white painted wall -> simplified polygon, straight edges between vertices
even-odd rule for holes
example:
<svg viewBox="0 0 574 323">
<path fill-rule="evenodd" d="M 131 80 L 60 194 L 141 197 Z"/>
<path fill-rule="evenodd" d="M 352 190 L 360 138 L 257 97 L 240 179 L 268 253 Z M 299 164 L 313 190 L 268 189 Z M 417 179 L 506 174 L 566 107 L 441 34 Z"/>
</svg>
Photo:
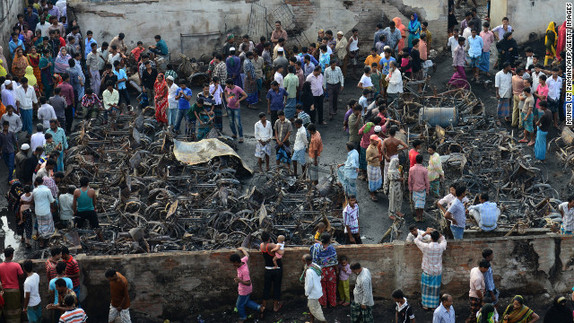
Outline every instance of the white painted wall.
<svg viewBox="0 0 574 323">
<path fill-rule="evenodd" d="M 8 43 L 10 39 L 11 30 L 12 26 L 17 23 L 17 14 L 23 12 L 25 0 L 0 0 L 1 4 L 0 5 L 0 43 L 3 48 L 5 57 L 11 62 L 11 58 L 9 58 L 9 50 Z"/>
</svg>

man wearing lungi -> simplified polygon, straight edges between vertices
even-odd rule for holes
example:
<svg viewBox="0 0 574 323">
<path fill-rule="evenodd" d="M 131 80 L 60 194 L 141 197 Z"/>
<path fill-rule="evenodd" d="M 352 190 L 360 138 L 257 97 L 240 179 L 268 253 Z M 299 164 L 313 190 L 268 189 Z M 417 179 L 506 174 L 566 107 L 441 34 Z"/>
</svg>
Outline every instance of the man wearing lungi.
<svg viewBox="0 0 574 323">
<path fill-rule="evenodd" d="M 423 254 L 421 269 L 422 267 L 421 282 L 421 302 L 424 310 L 436 308 L 439 304 L 440 290 L 442 275 L 442 253 L 446 250 L 447 244 L 446 239 L 437 231 L 429 227 L 423 235 L 419 234 L 414 241 Z M 424 242 L 424 236 L 431 235 L 431 242 L 429 243 Z"/>
</svg>

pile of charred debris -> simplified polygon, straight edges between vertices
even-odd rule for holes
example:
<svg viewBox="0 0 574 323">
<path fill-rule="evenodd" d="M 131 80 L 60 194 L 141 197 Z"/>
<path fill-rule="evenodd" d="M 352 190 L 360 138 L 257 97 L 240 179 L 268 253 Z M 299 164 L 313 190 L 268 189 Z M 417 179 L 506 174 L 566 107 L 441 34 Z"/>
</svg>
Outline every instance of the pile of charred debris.
<svg viewBox="0 0 574 323">
<path fill-rule="evenodd" d="M 305 179 L 297 179 L 284 172 L 252 173 L 236 154 L 218 154 L 216 148 L 205 155 L 194 153 L 194 163 L 176 156 L 178 141 L 172 133 L 156 122 L 152 107 L 137 113 L 120 115 L 108 125 L 102 126 L 95 120 L 84 122 L 70 138 L 71 146 L 66 159 L 66 184 L 76 184 L 83 175 L 90 178 L 98 196 L 97 209 L 105 240 L 100 242 L 93 231 L 85 228 L 63 229 L 58 231 L 51 243 L 75 246 L 87 254 L 121 254 L 230 248 L 240 245 L 254 245 L 260 232 L 267 229 L 273 236 L 284 235 L 291 246 L 312 244 L 314 230 L 319 222 L 325 223 L 338 241 L 343 235 L 341 212 L 344 196 L 336 177 L 335 165 L 315 188 Z M 514 134 L 496 124 L 496 120 L 485 115 L 483 103 L 469 89 L 452 89 L 444 92 L 425 95 L 411 90 L 402 95 L 398 103 L 389 105 L 390 115 L 401 122 L 403 140 L 422 139 L 428 145 L 435 144 L 441 157 L 446 174 L 442 193 L 447 193 L 449 184 L 465 182 L 472 203 L 478 203 L 477 194 L 486 191 L 502 210 L 500 230 L 522 234 L 533 228 L 559 229 L 561 218 L 557 211 L 560 195 L 548 182 L 549 171 L 531 155 L 525 155 Z M 562 136 L 549 143 L 550 153 L 554 152 L 564 163 L 565 173 L 574 163 L 573 133 L 567 127 Z M 234 140 L 211 131 L 207 140 L 214 140 L 232 151 Z M 427 216 L 437 219 L 441 218 L 429 202 Z"/>
<path fill-rule="evenodd" d="M 238 156 L 217 154 L 217 148 L 210 148 L 212 156 L 201 162 L 180 162 L 174 152 L 177 141 L 172 133 L 155 121 L 153 108 L 146 108 L 137 116 L 130 114 L 121 115 L 105 127 L 85 121 L 78 132 L 71 134 L 71 146 L 66 159 L 66 179 L 64 185 L 78 183 L 81 177 L 87 176 L 98 195 L 97 211 L 106 242 L 99 241 L 93 231 L 86 228 L 60 229 L 51 243 L 81 247 L 81 251 L 87 254 L 121 254 L 228 248 L 254 243 L 250 236 L 256 237 L 261 230 L 266 230 L 275 235 L 285 235 L 290 245 L 309 245 L 313 239 L 312 233 L 319 222 L 325 222 L 336 235 L 343 234 L 340 217 L 343 194 L 333 175 L 312 190 L 309 182 L 280 173 L 251 175 L 251 171 L 242 162 Z M 233 147 L 233 140 L 213 132 L 207 139 L 194 144 L 215 140 L 219 144 L 213 147 Z M 194 159 L 201 158 L 201 154 L 193 154 Z"/>
<path fill-rule="evenodd" d="M 443 194 L 448 194 L 448 186 L 453 183 L 464 183 L 469 193 L 470 204 L 479 204 L 478 195 L 482 192 L 489 192 L 490 200 L 497 203 L 502 210 L 498 230 L 508 234 L 521 234 L 538 231 L 557 231 L 562 221 L 557 209 L 561 194 L 549 184 L 549 177 L 553 176 L 545 164 L 535 159 L 533 154 L 525 154 L 524 145 L 520 145 L 517 141 L 521 134 L 511 132 L 497 124 L 497 119 L 486 115 L 482 101 L 476 97 L 470 89 L 451 89 L 444 92 L 425 96 L 409 90 L 401 97 L 401 109 L 391 110 L 401 121 L 410 126 L 406 136 L 410 141 L 416 138 L 423 140 L 428 145 L 435 144 L 441 157 L 445 174 L 445 180 L 442 186 Z M 572 168 L 574 161 L 574 134 L 566 126 L 561 135 L 548 144 L 549 149 L 547 159 L 553 151 L 564 164 L 563 172 L 568 176 L 572 173 L 569 188 L 574 184 L 574 172 Z M 433 204 L 428 210 L 436 209 L 430 215 L 445 227 L 445 223 Z M 474 219 L 470 219 L 471 228 L 478 229 Z M 535 228 L 547 228 L 542 230 Z"/>
</svg>

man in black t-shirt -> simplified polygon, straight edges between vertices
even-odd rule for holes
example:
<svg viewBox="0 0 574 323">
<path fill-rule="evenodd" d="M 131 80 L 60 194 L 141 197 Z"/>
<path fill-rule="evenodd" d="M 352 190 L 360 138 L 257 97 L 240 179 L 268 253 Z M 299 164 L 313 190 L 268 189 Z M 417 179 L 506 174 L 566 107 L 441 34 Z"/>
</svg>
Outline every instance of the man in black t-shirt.
<svg viewBox="0 0 574 323">
<path fill-rule="evenodd" d="M 408 303 L 402 290 L 398 289 L 392 292 L 392 297 L 396 304 L 396 311 L 395 313 L 396 323 L 415 323 L 415 316 L 413 311 L 411 307 Z"/>
</svg>

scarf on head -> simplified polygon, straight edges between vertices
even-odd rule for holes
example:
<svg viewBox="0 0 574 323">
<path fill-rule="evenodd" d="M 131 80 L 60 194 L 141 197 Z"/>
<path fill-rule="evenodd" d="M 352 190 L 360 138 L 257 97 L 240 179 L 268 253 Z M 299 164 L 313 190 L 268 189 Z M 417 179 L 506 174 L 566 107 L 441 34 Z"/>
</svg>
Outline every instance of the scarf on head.
<svg viewBox="0 0 574 323">
<path fill-rule="evenodd" d="M 33 87 L 37 85 L 37 79 L 33 72 L 33 70 L 32 66 L 27 66 L 25 70 L 25 76 L 28 80 L 28 84 Z"/>
<path fill-rule="evenodd" d="M 556 30 L 556 25 L 554 22 L 550 22 L 546 31 L 545 38 L 545 44 L 547 51 L 548 51 L 555 55 L 556 54 L 557 34 L 555 28 Z"/>
<path fill-rule="evenodd" d="M 363 133 L 365 134 L 369 133 L 371 129 L 374 125 L 374 123 L 373 122 L 369 122 L 364 126 Z"/>
<path fill-rule="evenodd" d="M 418 15 L 415 13 L 413 13 L 413 15 L 414 19 L 409 21 L 409 29 L 413 30 L 414 29 L 418 29 L 418 25 L 416 24 L 419 24 L 418 19 Z"/>
</svg>

